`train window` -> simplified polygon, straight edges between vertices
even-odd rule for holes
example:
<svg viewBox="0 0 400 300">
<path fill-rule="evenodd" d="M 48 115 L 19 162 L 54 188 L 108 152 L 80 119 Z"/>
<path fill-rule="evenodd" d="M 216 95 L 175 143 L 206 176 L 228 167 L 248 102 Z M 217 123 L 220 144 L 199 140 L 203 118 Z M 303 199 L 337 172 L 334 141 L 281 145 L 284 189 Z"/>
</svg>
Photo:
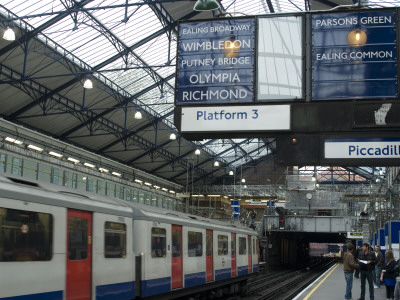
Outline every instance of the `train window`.
<svg viewBox="0 0 400 300">
<path fill-rule="evenodd" d="M 119 197 L 120 199 L 124 199 L 124 196 L 125 192 L 124 194 L 125 188 L 126 187 L 120 186 L 119 187 Z"/>
<path fill-rule="evenodd" d="M 126 224 L 121 223 L 109 222 L 105 222 L 105 248 L 104 253 L 106 258 L 126 258 Z"/>
<path fill-rule="evenodd" d="M 88 253 L 87 254 L 88 244 L 88 223 L 87 219 L 75 217 L 70 217 L 68 221 L 68 256 L 69 260 L 83 260 L 87 259 Z"/>
<path fill-rule="evenodd" d="M 180 257 L 181 255 L 181 230 L 175 229 L 173 229 L 172 232 L 172 256 L 175 257 Z"/>
<path fill-rule="evenodd" d="M 57 168 L 52 168 L 52 172 L 51 177 L 52 175 L 51 182 L 55 184 L 60 184 L 60 178 L 61 178 L 60 174 L 60 170 Z"/>
<path fill-rule="evenodd" d="M 6 155 L 4 154 L 0 154 L 0 171 L 2 172 L 6 172 Z"/>
<path fill-rule="evenodd" d="M 202 256 L 203 249 L 202 244 L 202 233 L 200 232 L 195 232 L 189 231 L 188 234 L 188 255 L 189 257 L 193 257 Z"/>
<path fill-rule="evenodd" d="M 12 157 L 12 169 L 11 173 L 14 175 L 21 176 L 22 174 L 22 159 L 16 157 Z"/>
<path fill-rule="evenodd" d="M 246 245 L 246 238 L 244 237 L 239 237 L 239 255 L 243 255 L 247 254 Z"/>
<path fill-rule="evenodd" d="M 235 255 L 236 251 L 236 240 L 233 236 L 231 242 L 231 255 Z"/>
<path fill-rule="evenodd" d="M 254 238 L 253 241 L 253 254 L 256 254 L 256 243 L 254 242 L 256 242 Z"/>
<path fill-rule="evenodd" d="M 166 229 L 162 228 L 152 228 L 151 237 L 151 256 L 156 258 L 157 257 L 166 257 Z"/>
<path fill-rule="evenodd" d="M 47 261 L 51 259 L 52 255 L 53 218 L 50 214 L 21 210 L 0 208 L 0 262 L 13 261 Z"/>
<path fill-rule="evenodd" d="M 218 235 L 218 255 L 227 255 L 228 253 L 228 236 L 226 235 Z"/>
</svg>

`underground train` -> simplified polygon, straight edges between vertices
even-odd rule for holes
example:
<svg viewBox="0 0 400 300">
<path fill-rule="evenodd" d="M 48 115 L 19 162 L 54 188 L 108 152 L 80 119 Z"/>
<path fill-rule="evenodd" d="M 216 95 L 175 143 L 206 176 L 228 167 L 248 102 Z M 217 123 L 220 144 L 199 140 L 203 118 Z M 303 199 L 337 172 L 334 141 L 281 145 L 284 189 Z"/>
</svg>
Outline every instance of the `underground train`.
<svg viewBox="0 0 400 300">
<path fill-rule="evenodd" d="M 64 187 L 0 175 L 0 299 L 61 299 L 104 299 L 108 300 L 137 299 L 173 299 L 195 291 L 200 293 L 213 287 L 217 291 L 238 292 L 252 274 L 259 271 L 259 242 L 256 231 L 196 216 L 126 201 L 68 189 Z"/>
</svg>

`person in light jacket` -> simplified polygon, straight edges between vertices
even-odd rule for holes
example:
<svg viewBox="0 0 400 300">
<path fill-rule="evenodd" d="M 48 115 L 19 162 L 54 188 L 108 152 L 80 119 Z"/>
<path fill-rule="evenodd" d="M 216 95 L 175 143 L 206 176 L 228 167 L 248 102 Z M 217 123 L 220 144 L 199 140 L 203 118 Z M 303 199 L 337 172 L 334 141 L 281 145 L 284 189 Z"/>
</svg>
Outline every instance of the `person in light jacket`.
<svg viewBox="0 0 400 300">
<path fill-rule="evenodd" d="M 346 290 L 344 298 L 350 300 L 348 299 L 352 299 L 352 293 L 353 277 L 353 273 L 355 269 L 359 268 L 359 265 L 355 263 L 353 253 L 354 246 L 350 243 L 348 244 L 347 245 L 347 250 L 344 254 L 343 259 L 343 268 L 346 284 Z"/>
</svg>

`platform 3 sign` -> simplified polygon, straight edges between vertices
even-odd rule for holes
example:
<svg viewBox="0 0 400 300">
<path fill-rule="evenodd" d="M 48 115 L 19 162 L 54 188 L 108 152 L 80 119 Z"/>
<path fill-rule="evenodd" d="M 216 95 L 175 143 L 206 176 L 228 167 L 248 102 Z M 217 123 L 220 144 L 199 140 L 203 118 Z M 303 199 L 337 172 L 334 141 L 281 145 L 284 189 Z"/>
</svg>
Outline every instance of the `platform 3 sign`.
<svg viewBox="0 0 400 300">
<path fill-rule="evenodd" d="M 209 132 L 232 131 L 259 131 L 266 130 L 270 131 L 279 130 L 290 130 L 290 105 L 266 105 L 262 106 L 222 106 L 200 107 L 182 107 L 181 120 L 181 132 Z"/>
<path fill-rule="evenodd" d="M 396 33 L 395 26 L 396 16 L 394 10 L 381 10 L 379 11 L 370 11 L 343 13 L 313 14 L 312 19 L 312 100 L 319 100 L 396 98 L 398 93 L 397 80 L 397 66 Z"/>
<path fill-rule="evenodd" d="M 244 19 L 234 19 L 181 23 L 179 27 L 179 35 L 175 100 L 175 105 L 214 104 L 241 103 L 254 102 L 254 85 L 255 19 Z"/>
</svg>

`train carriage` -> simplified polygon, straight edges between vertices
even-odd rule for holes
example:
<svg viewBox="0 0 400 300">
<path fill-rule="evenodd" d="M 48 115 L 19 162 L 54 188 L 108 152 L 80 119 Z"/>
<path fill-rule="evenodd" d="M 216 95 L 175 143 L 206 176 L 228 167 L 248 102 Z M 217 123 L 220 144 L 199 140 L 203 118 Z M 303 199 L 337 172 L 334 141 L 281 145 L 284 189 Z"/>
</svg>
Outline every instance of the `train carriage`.
<svg viewBox="0 0 400 300">
<path fill-rule="evenodd" d="M 62 187 L 14 178 L 0 177 L 0 298 L 12 299 L 23 295 L 25 299 L 83 299 L 120 300 L 151 297 L 170 299 L 177 295 L 184 295 L 192 292 L 194 288 L 199 291 L 236 282 L 244 282 L 247 274 L 258 271 L 258 239 L 255 232 L 247 229 L 195 216 L 87 193 L 78 194 Z"/>
</svg>

